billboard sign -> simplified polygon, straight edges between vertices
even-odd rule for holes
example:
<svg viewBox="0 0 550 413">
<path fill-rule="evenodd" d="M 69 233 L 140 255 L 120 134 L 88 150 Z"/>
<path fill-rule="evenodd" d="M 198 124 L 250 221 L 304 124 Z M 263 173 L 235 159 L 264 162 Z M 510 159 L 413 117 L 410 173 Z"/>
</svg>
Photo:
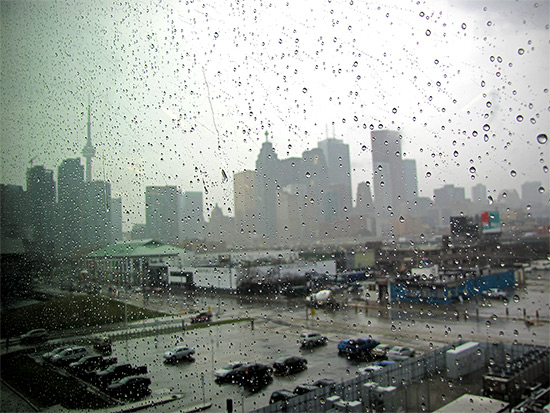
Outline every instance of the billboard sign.
<svg viewBox="0 0 550 413">
<path fill-rule="evenodd" d="M 482 234 L 498 233 L 502 232 L 501 231 L 500 220 L 500 216 L 498 211 L 486 211 L 481 214 Z"/>
</svg>

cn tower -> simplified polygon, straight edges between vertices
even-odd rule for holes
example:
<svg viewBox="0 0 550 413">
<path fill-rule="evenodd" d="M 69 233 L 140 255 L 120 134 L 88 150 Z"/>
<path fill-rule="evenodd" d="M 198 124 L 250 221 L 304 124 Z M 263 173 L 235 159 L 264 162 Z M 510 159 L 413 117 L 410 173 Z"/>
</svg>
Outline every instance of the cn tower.
<svg viewBox="0 0 550 413">
<path fill-rule="evenodd" d="M 83 149 L 82 154 L 86 161 L 86 173 L 85 177 L 86 182 L 92 182 L 92 159 L 95 155 L 95 148 L 92 143 L 91 134 L 91 125 L 90 106 L 90 102 L 88 105 L 88 110 L 87 133 L 87 140 L 86 144 Z"/>
</svg>

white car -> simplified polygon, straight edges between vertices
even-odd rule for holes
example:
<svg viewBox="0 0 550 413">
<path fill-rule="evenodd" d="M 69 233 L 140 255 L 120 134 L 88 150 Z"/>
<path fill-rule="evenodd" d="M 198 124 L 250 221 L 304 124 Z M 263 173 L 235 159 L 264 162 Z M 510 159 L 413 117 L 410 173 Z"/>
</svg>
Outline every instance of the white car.
<svg viewBox="0 0 550 413">
<path fill-rule="evenodd" d="M 386 344 L 382 344 L 382 343 L 378 345 L 371 351 L 371 355 L 375 358 L 384 358 L 387 356 L 387 352 L 392 348 L 392 345 Z"/>
<path fill-rule="evenodd" d="M 75 347 L 70 347 L 54 355 L 49 360 L 54 364 L 58 365 L 67 366 L 71 363 L 79 360 L 85 356 L 88 355 L 88 351 L 86 347 L 80 346 Z"/>
<path fill-rule="evenodd" d="M 174 362 L 186 359 L 187 360 L 191 359 L 192 355 L 195 354 L 195 350 L 191 348 L 184 346 L 178 346 L 170 350 L 165 352 L 163 355 L 165 362 L 170 363 L 174 363 Z"/>
<path fill-rule="evenodd" d="M 507 292 L 497 288 L 492 288 L 488 290 L 483 292 L 482 294 L 487 297 L 492 298 L 506 298 L 508 294 L 507 293 Z"/>
<path fill-rule="evenodd" d="M 415 353 L 415 350 L 411 348 L 399 346 L 394 346 L 388 351 L 387 356 L 388 360 L 399 361 L 405 360 L 409 358 L 414 357 Z"/>
<path fill-rule="evenodd" d="M 215 370 L 214 374 L 216 378 L 217 381 L 221 381 L 228 380 L 232 379 L 232 376 L 235 371 L 235 370 L 244 365 L 244 363 L 238 361 L 236 362 L 231 362 L 226 365 L 220 369 L 216 370 Z"/>
</svg>

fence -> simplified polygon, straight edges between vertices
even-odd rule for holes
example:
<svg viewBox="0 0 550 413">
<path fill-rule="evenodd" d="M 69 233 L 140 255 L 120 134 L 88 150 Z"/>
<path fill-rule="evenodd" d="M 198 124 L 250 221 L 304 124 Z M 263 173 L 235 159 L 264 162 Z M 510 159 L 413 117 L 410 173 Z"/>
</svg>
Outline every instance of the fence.
<svg viewBox="0 0 550 413">
<path fill-rule="evenodd" d="M 308 411 L 325 412 L 333 407 L 332 398 L 336 396 L 345 401 L 361 401 L 361 411 L 369 412 L 383 410 L 387 411 L 394 410 L 381 407 L 381 393 L 367 389 L 363 386 L 369 382 L 373 382 L 382 387 L 394 386 L 396 390 L 389 396 L 393 399 L 395 410 L 399 408 L 401 402 L 397 396 L 399 390 L 405 390 L 402 397 L 407 398 L 406 387 L 432 375 L 444 376 L 447 370 L 446 361 L 446 351 L 464 343 L 458 342 L 435 350 L 427 354 L 391 365 L 385 367 L 381 370 L 362 375 L 335 385 L 324 387 L 293 398 L 287 401 L 281 401 L 253 411 L 258 413 L 291 412 L 301 412 Z M 478 365 L 484 369 L 487 365 L 497 363 L 502 365 L 507 359 L 517 357 L 534 348 L 534 346 L 518 344 L 514 345 L 499 343 L 479 343 L 479 354 L 485 362 Z M 350 408 L 349 411 L 355 411 Z"/>
</svg>

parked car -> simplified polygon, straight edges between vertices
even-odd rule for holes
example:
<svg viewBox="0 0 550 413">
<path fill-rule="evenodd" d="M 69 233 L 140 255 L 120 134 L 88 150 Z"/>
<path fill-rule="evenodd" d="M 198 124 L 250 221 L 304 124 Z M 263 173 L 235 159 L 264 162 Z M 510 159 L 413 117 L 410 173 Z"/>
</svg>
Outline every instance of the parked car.
<svg viewBox="0 0 550 413">
<path fill-rule="evenodd" d="M 300 335 L 300 343 L 301 347 L 308 348 L 315 347 L 321 345 L 325 345 L 329 339 L 321 334 L 316 332 L 305 332 Z"/>
<path fill-rule="evenodd" d="M 337 384 L 338 384 L 335 380 L 327 378 L 323 378 L 314 382 L 312 385 L 318 387 L 331 387 L 336 385 Z"/>
<path fill-rule="evenodd" d="M 319 389 L 319 387 L 311 384 L 302 384 L 297 386 L 296 386 L 293 391 L 294 394 L 297 395 L 301 395 Z"/>
<path fill-rule="evenodd" d="M 287 401 L 294 397 L 298 395 L 287 389 L 282 389 L 273 392 L 270 397 L 269 404 L 273 404 L 282 401 Z"/>
<path fill-rule="evenodd" d="M 103 337 L 96 337 L 92 338 L 91 342 L 94 349 L 95 350 L 100 353 L 104 355 L 108 355 L 112 354 L 112 342 L 110 338 L 106 336 L 101 336 Z"/>
<path fill-rule="evenodd" d="M 133 366 L 127 363 L 122 364 L 114 364 L 103 370 L 90 372 L 87 377 L 92 383 L 100 387 L 106 387 L 110 384 L 125 377 L 146 374 L 148 371 L 146 365 L 140 366 Z"/>
<path fill-rule="evenodd" d="M 269 366 L 259 363 L 253 363 L 244 365 L 236 369 L 233 378 L 233 382 L 241 385 L 253 391 L 263 387 L 272 381 L 272 370 Z"/>
<path fill-rule="evenodd" d="M 307 361 L 305 358 L 298 356 L 286 356 L 278 359 L 274 362 L 273 367 L 274 374 L 279 375 L 286 375 L 305 370 L 307 367 Z"/>
<path fill-rule="evenodd" d="M 63 345 L 65 346 L 60 346 L 55 348 L 50 351 L 45 353 L 42 355 L 42 359 L 45 361 L 50 361 L 53 356 L 57 354 L 70 347 L 69 345 Z"/>
<path fill-rule="evenodd" d="M 385 358 L 387 357 L 387 353 L 392 347 L 392 345 L 386 344 L 378 344 L 373 350 L 372 348 L 371 354 L 373 358 Z"/>
<path fill-rule="evenodd" d="M 391 360 L 396 361 L 400 361 L 405 360 L 409 358 L 414 357 L 415 353 L 415 350 L 411 348 L 399 346 L 395 346 L 390 349 L 387 354 L 388 359 Z"/>
<path fill-rule="evenodd" d="M 20 336 L 20 343 L 23 344 L 36 344 L 41 343 L 47 341 L 48 337 L 48 333 L 47 330 L 43 329 L 33 329 L 35 330 L 31 330 Z"/>
<path fill-rule="evenodd" d="M 245 363 L 239 362 L 232 362 L 219 369 L 214 372 L 216 382 L 220 383 L 225 382 L 230 382 L 234 380 L 235 372 Z"/>
<path fill-rule="evenodd" d="M 358 369 L 358 374 L 368 374 L 377 371 L 383 370 L 385 367 L 396 364 L 396 362 L 391 360 L 383 360 Z"/>
<path fill-rule="evenodd" d="M 190 320 L 192 324 L 197 323 L 206 322 L 211 321 L 212 317 L 212 313 L 208 311 L 206 312 L 202 312 L 192 317 L 191 318 Z"/>
<path fill-rule="evenodd" d="M 376 340 L 368 338 L 358 338 L 356 339 L 349 339 L 341 340 L 338 344 L 337 348 L 340 355 L 344 355 L 350 358 L 364 357 L 371 356 L 371 350 L 381 343 Z"/>
<path fill-rule="evenodd" d="M 137 399 L 145 397 L 151 393 L 149 387 L 151 383 L 151 379 L 144 376 L 128 376 L 114 382 L 107 387 L 107 393 L 111 396 L 118 399 Z"/>
<path fill-rule="evenodd" d="M 69 372 L 77 376 L 82 375 L 90 371 L 97 370 L 102 370 L 114 364 L 118 361 L 116 357 L 105 358 L 100 355 L 91 355 L 82 357 L 80 360 L 70 363 L 68 367 Z"/>
<path fill-rule="evenodd" d="M 174 363 L 183 360 L 192 360 L 192 355 L 195 354 L 195 350 L 186 346 L 177 346 L 171 350 L 167 351 L 162 355 L 166 363 Z"/>
<path fill-rule="evenodd" d="M 73 347 L 70 347 L 66 349 L 51 357 L 50 361 L 54 364 L 60 366 L 67 366 L 71 363 L 79 360 L 84 356 L 88 355 L 88 348 L 81 346 L 77 346 Z"/>
<path fill-rule="evenodd" d="M 507 298 L 508 294 L 507 292 L 498 288 L 492 288 L 490 289 L 482 292 L 482 295 L 489 298 L 493 298 L 500 299 Z"/>
</svg>

